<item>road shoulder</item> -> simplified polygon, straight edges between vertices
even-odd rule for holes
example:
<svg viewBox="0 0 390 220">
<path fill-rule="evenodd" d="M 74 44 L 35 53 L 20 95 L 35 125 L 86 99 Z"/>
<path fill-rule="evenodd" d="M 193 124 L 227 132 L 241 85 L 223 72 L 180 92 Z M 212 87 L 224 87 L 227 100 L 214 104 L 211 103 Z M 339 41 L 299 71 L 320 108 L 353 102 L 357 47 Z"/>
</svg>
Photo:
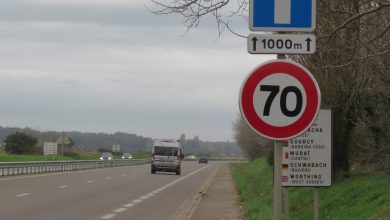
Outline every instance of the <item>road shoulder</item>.
<svg viewBox="0 0 390 220">
<path fill-rule="evenodd" d="M 235 183 L 230 171 L 229 164 L 224 162 L 217 171 L 211 182 L 210 186 L 204 191 L 202 191 L 198 194 L 201 194 L 201 199 L 194 211 L 194 212 L 190 219 L 195 220 L 203 220 L 207 219 L 220 220 L 235 220 L 244 219 L 243 211 L 241 210 L 240 201 L 240 197 L 236 189 Z"/>
</svg>

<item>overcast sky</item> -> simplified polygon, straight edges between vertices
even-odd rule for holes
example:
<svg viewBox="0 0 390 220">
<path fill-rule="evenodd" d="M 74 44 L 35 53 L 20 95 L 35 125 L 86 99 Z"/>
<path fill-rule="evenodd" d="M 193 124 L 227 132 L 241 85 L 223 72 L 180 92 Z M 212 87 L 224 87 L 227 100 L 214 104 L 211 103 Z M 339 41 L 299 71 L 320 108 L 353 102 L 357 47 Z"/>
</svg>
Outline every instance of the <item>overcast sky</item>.
<svg viewBox="0 0 390 220">
<path fill-rule="evenodd" d="M 263 62 L 274 58 L 273 56 L 251 55 L 246 52 L 246 39 L 238 37 L 226 32 L 216 41 L 218 34 L 212 18 L 205 18 L 197 29 L 193 29 L 183 36 L 186 30 L 179 16 L 155 16 L 144 7 L 154 8 L 152 4 L 147 0 L 0 0 L 0 126 L 21 127 L 29 127 L 43 131 L 70 131 L 114 133 L 118 131 L 156 138 L 177 138 L 184 132 L 188 139 L 198 135 L 201 140 L 218 141 L 233 140 L 232 124 L 239 114 L 238 95 L 242 81 L 251 70 Z M 246 23 L 235 23 L 235 28 L 243 35 L 250 33 Z"/>
</svg>

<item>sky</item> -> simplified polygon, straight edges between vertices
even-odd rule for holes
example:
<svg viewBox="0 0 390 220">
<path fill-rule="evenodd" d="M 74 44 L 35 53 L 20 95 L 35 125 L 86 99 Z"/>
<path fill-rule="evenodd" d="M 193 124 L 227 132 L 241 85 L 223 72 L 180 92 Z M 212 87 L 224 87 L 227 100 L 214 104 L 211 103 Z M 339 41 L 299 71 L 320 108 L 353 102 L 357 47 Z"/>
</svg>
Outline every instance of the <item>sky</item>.
<svg viewBox="0 0 390 220">
<path fill-rule="evenodd" d="M 184 133 L 188 139 L 196 136 L 205 141 L 234 141 L 233 123 L 239 115 L 238 96 L 242 81 L 257 65 L 276 57 L 268 55 L 248 55 L 246 39 L 225 31 L 219 39 L 214 19 L 209 16 L 202 19 L 198 27 L 187 32 L 182 17 L 173 15 L 158 16 L 148 11 L 157 7 L 147 0 L 1 0 L 0 7 L 0 127 L 28 127 L 42 131 L 72 131 L 104 133 L 124 132 L 154 138 L 178 138 Z M 248 24 L 242 19 L 232 23 L 235 30 L 246 37 L 249 33 Z"/>
</svg>

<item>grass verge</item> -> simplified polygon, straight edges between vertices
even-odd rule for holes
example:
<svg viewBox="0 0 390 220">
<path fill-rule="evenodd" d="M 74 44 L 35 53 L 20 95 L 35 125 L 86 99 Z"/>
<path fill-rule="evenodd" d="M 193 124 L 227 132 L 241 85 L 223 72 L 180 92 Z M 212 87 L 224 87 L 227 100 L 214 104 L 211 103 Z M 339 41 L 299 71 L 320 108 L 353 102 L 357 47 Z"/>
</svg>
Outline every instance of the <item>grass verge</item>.
<svg viewBox="0 0 390 220">
<path fill-rule="evenodd" d="M 339 220 L 390 220 L 390 175 L 357 172 L 353 172 L 349 178 L 341 182 L 334 183 L 332 187 L 320 188 L 320 219 Z M 265 220 L 272 219 L 273 209 L 273 174 L 272 169 L 267 163 L 265 159 L 261 159 L 246 163 L 235 163 L 231 164 L 231 169 L 244 206 L 245 215 L 247 220 Z M 290 219 L 309 220 L 313 219 L 313 188 L 307 187 L 290 187 L 289 190 Z"/>
</svg>

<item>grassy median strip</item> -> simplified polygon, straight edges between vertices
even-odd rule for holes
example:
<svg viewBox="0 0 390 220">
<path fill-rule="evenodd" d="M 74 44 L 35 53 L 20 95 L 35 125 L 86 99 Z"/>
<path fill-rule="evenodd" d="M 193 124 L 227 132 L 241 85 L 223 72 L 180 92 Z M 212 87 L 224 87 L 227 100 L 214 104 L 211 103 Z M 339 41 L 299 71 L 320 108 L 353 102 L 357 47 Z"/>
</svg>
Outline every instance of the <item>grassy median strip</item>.
<svg viewBox="0 0 390 220">
<path fill-rule="evenodd" d="M 334 183 L 332 187 L 320 188 L 320 219 L 351 220 L 377 220 L 381 219 L 386 220 L 390 220 L 390 175 L 358 172 L 351 172 L 351 177 L 341 182 Z M 234 177 L 244 206 L 245 215 L 247 220 L 258 219 L 272 219 L 273 183 L 273 174 L 272 169 L 267 163 L 265 159 L 261 159 L 246 163 L 231 163 L 231 169 Z M 289 190 L 290 219 L 309 220 L 313 220 L 313 188 L 307 187 L 290 187 Z"/>
</svg>

